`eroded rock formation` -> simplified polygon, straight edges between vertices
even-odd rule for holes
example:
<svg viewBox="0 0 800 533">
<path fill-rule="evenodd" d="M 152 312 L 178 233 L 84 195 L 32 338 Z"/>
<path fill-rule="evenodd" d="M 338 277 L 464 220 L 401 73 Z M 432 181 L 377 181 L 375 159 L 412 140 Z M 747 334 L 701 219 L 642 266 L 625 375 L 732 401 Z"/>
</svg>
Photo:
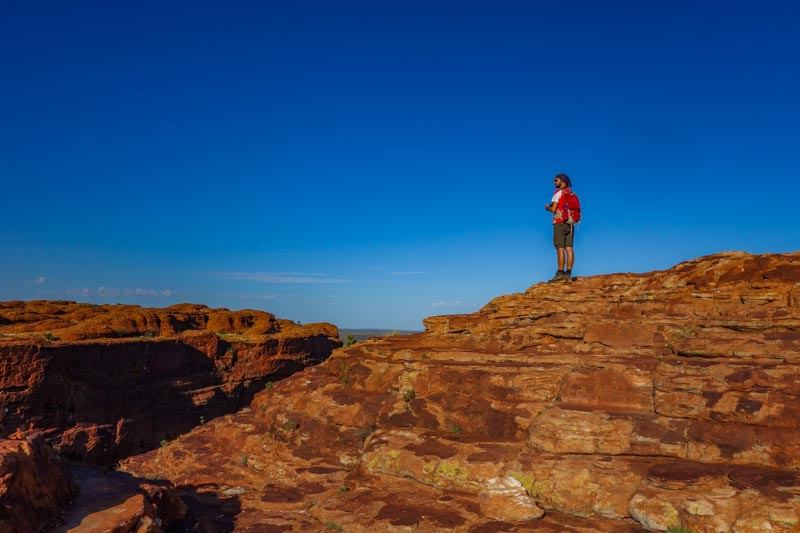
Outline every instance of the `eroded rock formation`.
<svg viewBox="0 0 800 533">
<path fill-rule="evenodd" d="M 66 465 L 55 454 L 40 435 L 32 435 L 25 439 L 14 441 L 0 439 L 0 533 L 36 532 L 43 525 L 55 520 L 76 493 L 76 489 Z"/>
<path fill-rule="evenodd" d="M 126 460 L 122 468 L 138 476 L 167 478 L 183 489 L 191 511 L 186 526 L 227 531 L 427 531 L 639 531 L 682 527 L 692 531 L 791 532 L 800 527 L 800 253 L 758 256 L 727 252 L 684 263 L 661 273 L 590 276 L 569 284 L 536 284 L 523 293 L 498 297 L 474 314 L 429 317 L 425 333 L 373 341 L 336 351 L 330 359 L 259 392 L 250 408 L 200 427 L 164 447 Z"/>
<path fill-rule="evenodd" d="M 0 302 L 0 436 L 19 439 L 32 432 L 42 432 L 62 455 L 100 464 L 112 464 L 124 457 L 150 449 L 217 416 L 234 411 L 249 404 L 257 390 L 263 390 L 264 384 L 326 359 L 335 347 L 341 346 L 336 328 L 329 324 L 298 325 L 262 311 L 231 311 L 187 303 L 157 310 L 125 305 L 102 306 L 62 301 Z"/>
</svg>

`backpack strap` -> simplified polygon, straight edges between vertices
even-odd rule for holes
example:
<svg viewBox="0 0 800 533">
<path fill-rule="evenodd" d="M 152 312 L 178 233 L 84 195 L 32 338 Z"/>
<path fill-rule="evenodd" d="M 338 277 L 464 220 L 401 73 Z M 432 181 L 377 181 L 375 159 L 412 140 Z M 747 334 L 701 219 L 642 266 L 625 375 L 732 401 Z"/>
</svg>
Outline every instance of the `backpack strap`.
<svg viewBox="0 0 800 533">
<path fill-rule="evenodd" d="M 561 194 L 558 201 L 556 209 L 563 222 L 568 222 L 563 218 L 566 214 L 564 208 L 566 204 L 566 199 L 569 194 L 571 194 L 571 189 L 564 187 L 566 188 L 560 189 Z"/>
</svg>

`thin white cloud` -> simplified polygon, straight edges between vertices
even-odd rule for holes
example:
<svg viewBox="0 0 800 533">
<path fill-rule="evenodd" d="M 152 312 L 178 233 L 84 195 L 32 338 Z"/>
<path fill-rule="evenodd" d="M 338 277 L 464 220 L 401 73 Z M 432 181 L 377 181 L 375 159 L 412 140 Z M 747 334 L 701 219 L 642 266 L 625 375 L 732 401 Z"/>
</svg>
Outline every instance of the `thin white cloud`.
<svg viewBox="0 0 800 533">
<path fill-rule="evenodd" d="M 38 276 L 37 278 L 30 280 L 25 281 L 24 283 L 27 284 L 32 284 L 39 285 L 45 282 L 48 279 L 44 276 Z"/>
<path fill-rule="evenodd" d="M 405 275 L 422 275 L 427 274 L 427 272 L 421 271 L 394 271 L 389 273 L 392 275 L 396 275 L 400 276 Z"/>
<path fill-rule="evenodd" d="M 166 289 L 160 290 L 136 288 L 118 288 L 101 286 L 97 288 L 73 288 L 65 290 L 68 296 L 80 295 L 84 297 L 99 296 L 106 296 L 117 297 L 121 295 L 130 296 L 146 296 L 169 297 L 177 295 L 177 291 Z"/>
<path fill-rule="evenodd" d="M 275 295 L 265 295 L 245 294 L 241 294 L 237 297 L 244 300 L 273 300 L 277 298 Z"/>
<path fill-rule="evenodd" d="M 118 296 L 120 292 L 120 289 L 114 288 L 108 288 L 101 286 L 95 291 L 99 295 Z M 91 294 L 91 289 L 83 289 L 85 294 L 87 290 Z"/>
<path fill-rule="evenodd" d="M 128 295 L 147 296 L 156 296 L 169 297 L 175 295 L 176 291 L 168 290 L 170 289 L 163 290 L 141 289 L 142 288 L 129 289 L 125 288 L 127 289 L 123 289 L 124 294 Z"/>
<path fill-rule="evenodd" d="M 325 274 L 317 273 L 283 272 L 209 272 L 208 275 L 217 279 L 229 281 L 252 281 L 261 283 L 280 284 L 325 284 L 348 283 L 348 280 L 325 277 Z"/>
<path fill-rule="evenodd" d="M 458 300 L 455 301 L 440 301 L 432 302 L 431 306 L 434 308 L 446 308 L 463 307 L 465 306 L 464 302 Z"/>
</svg>

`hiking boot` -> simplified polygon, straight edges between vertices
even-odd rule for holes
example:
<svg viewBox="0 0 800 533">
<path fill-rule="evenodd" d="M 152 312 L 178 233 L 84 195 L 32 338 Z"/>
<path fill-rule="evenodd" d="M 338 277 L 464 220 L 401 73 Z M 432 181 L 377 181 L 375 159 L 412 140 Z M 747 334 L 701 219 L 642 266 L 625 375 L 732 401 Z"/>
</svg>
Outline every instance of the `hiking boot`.
<svg viewBox="0 0 800 533">
<path fill-rule="evenodd" d="M 573 278 L 572 277 L 571 270 L 565 270 L 563 274 L 564 278 L 565 281 L 570 282 L 571 282 Z"/>
<path fill-rule="evenodd" d="M 567 277 L 566 277 L 564 272 L 560 270 L 558 270 L 552 279 L 549 280 L 549 282 L 563 282 L 567 281 Z"/>
</svg>

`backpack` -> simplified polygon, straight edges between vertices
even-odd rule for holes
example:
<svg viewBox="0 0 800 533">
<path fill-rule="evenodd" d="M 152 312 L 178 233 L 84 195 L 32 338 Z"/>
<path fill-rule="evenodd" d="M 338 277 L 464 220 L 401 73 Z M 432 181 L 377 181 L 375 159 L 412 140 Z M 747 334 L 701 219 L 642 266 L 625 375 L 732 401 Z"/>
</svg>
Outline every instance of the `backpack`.
<svg viewBox="0 0 800 533">
<path fill-rule="evenodd" d="M 577 224 L 581 219 L 581 208 L 579 198 L 573 191 L 568 188 L 562 189 L 562 194 L 559 200 L 558 209 L 562 220 L 570 224 Z"/>
</svg>

